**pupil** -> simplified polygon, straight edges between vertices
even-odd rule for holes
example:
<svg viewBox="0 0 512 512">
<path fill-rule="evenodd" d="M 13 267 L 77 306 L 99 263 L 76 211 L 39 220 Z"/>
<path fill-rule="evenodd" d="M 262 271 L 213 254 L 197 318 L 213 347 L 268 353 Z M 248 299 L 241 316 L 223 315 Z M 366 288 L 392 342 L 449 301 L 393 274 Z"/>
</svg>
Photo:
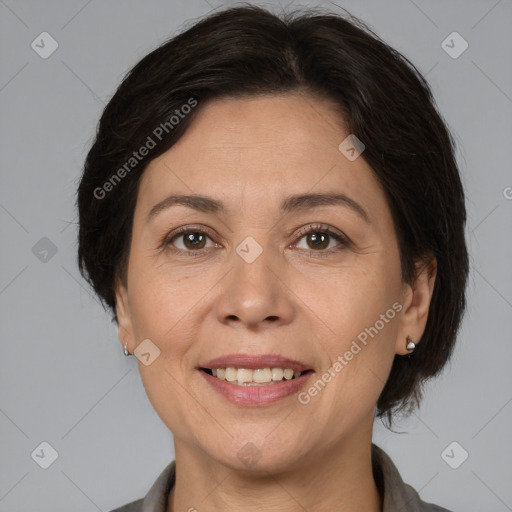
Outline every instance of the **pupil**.
<svg viewBox="0 0 512 512">
<path fill-rule="evenodd" d="M 315 233 L 314 233 L 310 235 L 310 236 L 313 243 L 313 247 L 317 248 L 321 247 L 322 248 L 325 248 L 321 245 L 325 243 L 328 238 L 328 235 L 324 234 L 319 235 Z M 328 244 L 324 246 L 326 246 L 329 244 L 327 243 Z"/>
<path fill-rule="evenodd" d="M 191 233 L 187 235 L 185 235 L 186 242 L 185 244 L 187 247 L 197 248 L 204 240 L 202 239 L 204 238 L 202 234 L 198 233 Z M 201 239 L 201 240 L 194 242 L 194 237 L 197 237 Z M 190 247 L 189 246 L 188 244 L 191 244 Z"/>
</svg>

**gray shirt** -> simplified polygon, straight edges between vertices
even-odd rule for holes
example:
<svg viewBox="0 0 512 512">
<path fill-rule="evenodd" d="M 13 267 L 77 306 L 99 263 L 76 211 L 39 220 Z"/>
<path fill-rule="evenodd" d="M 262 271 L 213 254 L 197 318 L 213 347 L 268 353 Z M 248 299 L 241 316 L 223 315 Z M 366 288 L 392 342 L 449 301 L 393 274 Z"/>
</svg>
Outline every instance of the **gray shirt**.
<svg viewBox="0 0 512 512">
<path fill-rule="evenodd" d="M 383 505 L 382 512 L 451 512 L 446 509 L 433 504 L 423 502 L 416 491 L 410 486 L 404 483 L 397 469 L 387 454 L 380 448 L 372 443 L 372 468 L 377 487 L 383 499 Z M 112 512 L 166 512 L 168 496 L 175 482 L 175 461 L 172 461 L 161 473 L 145 497 L 111 511 Z"/>
</svg>

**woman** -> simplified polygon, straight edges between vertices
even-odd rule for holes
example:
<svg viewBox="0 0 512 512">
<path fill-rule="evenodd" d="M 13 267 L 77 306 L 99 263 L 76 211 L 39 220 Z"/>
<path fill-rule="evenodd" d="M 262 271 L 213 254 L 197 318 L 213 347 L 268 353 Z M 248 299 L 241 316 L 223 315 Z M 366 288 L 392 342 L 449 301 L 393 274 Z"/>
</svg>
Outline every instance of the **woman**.
<svg viewBox="0 0 512 512">
<path fill-rule="evenodd" d="M 404 483 L 389 457 L 371 441 L 375 415 L 391 421 L 396 412 L 409 412 L 420 403 L 422 383 L 439 372 L 450 357 L 464 311 L 468 261 L 464 232 L 466 216 L 463 192 L 450 133 L 436 109 L 429 87 L 414 66 L 355 19 L 312 11 L 278 17 L 261 8 L 248 6 L 223 10 L 199 22 L 143 58 L 125 78 L 102 115 L 96 138 L 88 155 L 78 192 L 80 269 L 114 316 L 125 355 L 136 354 L 147 397 L 174 437 L 175 457 L 144 498 L 116 510 L 149 512 L 238 510 L 387 512 L 446 510 L 422 501 L 416 491 Z"/>
</svg>

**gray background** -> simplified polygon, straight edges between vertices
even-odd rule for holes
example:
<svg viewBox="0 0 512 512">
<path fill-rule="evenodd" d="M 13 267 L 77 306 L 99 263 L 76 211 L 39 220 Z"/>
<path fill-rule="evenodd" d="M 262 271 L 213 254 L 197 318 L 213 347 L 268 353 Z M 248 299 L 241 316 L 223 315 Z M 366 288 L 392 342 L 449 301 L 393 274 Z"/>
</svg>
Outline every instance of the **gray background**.
<svg viewBox="0 0 512 512">
<path fill-rule="evenodd" d="M 101 111 L 126 71 L 155 46 L 209 11 L 234 4 L 215 0 L 167 1 L 30 1 L 0 0 L 0 171 L 0 345 L 0 511 L 105 511 L 143 496 L 165 465 L 173 458 L 172 437 L 149 404 L 139 377 L 136 359 L 123 357 L 114 326 L 79 276 L 76 265 L 76 217 L 73 200 L 78 177 Z M 408 420 L 398 421 L 393 434 L 376 422 L 375 441 L 390 454 L 405 479 L 427 499 L 459 512 L 512 511 L 511 463 L 512 388 L 511 355 L 512 272 L 511 267 L 512 163 L 512 1 L 449 1 L 396 0 L 391 2 L 345 0 L 341 5 L 368 23 L 380 36 L 411 59 L 428 77 L 440 108 L 459 143 L 458 156 L 466 189 L 469 219 L 467 233 L 471 256 L 469 308 L 452 362 L 441 377 L 429 386 L 422 408 Z M 441 42 L 455 30 L 469 43 L 469 48 L 455 60 L 442 49 Z M 453 470 L 440 455 L 455 440 L 470 454 L 467 461 Z M 47 469 L 42 469 L 30 455 L 45 440 L 58 452 L 58 459 Z M 58 42 L 58 49 L 45 60 L 30 45 L 45 30 Z M 58 250 L 53 256 L 48 241 L 38 242 L 46 236 Z M 339 12 L 335 4 L 324 2 L 318 4 Z M 451 458 L 456 461 L 462 453 L 458 447 Z"/>
</svg>

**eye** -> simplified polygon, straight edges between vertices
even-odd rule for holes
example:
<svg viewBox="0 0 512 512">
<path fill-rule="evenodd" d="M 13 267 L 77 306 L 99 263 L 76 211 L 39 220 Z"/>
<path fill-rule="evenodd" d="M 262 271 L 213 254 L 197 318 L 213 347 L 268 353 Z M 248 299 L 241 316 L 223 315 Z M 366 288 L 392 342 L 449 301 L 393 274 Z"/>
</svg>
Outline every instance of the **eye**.
<svg viewBox="0 0 512 512">
<path fill-rule="evenodd" d="M 300 231 L 297 235 L 299 242 L 295 242 L 292 247 L 308 250 L 311 252 L 331 253 L 340 250 L 349 245 L 349 241 L 347 237 L 340 232 L 336 232 L 327 226 L 319 224 L 307 226 Z M 306 247 L 300 247 L 299 243 L 302 238 L 305 238 Z M 333 241 L 337 241 L 338 242 L 333 251 L 333 246 L 331 245 Z"/>
<path fill-rule="evenodd" d="M 350 244 L 350 240 L 340 232 L 334 230 L 327 225 L 319 224 L 307 226 L 299 231 L 296 236 L 296 241 L 292 247 L 308 251 L 316 256 L 328 255 L 341 250 Z M 213 241 L 214 234 L 204 227 L 184 226 L 173 231 L 164 237 L 160 244 L 160 248 L 168 248 L 178 253 L 183 253 L 192 256 L 200 256 L 212 248 L 220 246 Z M 307 247 L 298 245 L 304 237 Z M 339 242 L 333 246 L 334 241 Z M 207 246 L 209 239 L 211 244 Z"/>
<path fill-rule="evenodd" d="M 203 228 L 200 229 L 189 226 L 185 226 L 176 230 L 175 230 L 165 237 L 161 244 L 161 247 L 166 247 L 170 246 L 178 252 L 191 252 L 202 253 L 203 251 L 216 245 L 215 243 L 209 247 L 206 246 L 208 238 L 213 242 L 213 241 L 209 233 Z"/>
</svg>

